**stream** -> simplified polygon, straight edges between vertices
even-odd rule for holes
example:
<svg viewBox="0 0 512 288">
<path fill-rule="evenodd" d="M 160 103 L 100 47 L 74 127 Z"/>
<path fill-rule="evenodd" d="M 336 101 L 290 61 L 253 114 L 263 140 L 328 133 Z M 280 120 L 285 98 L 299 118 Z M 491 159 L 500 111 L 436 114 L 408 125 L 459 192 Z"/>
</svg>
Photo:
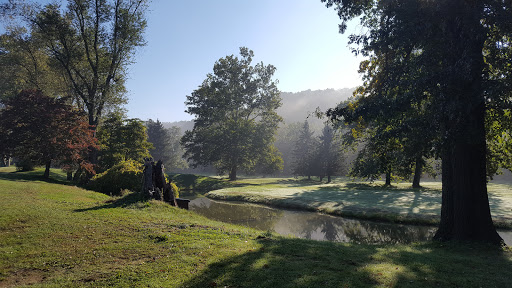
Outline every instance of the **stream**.
<svg viewBox="0 0 512 288">
<path fill-rule="evenodd" d="M 266 231 L 271 231 L 283 235 L 292 235 L 299 238 L 326 241 L 374 244 L 390 244 L 418 242 L 431 240 L 437 228 L 432 226 L 409 225 L 378 222 L 345 218 L 313 212 L 281 209 L 251 203 L 213 200 L 205 197 L 199 197 L 191 200 L 189 206 L 191 210 L 210 219 L 244 226 Z M 512 246 L 512 231 L 498 231 L 500 235 L 508 246 Z"/>
</svg>

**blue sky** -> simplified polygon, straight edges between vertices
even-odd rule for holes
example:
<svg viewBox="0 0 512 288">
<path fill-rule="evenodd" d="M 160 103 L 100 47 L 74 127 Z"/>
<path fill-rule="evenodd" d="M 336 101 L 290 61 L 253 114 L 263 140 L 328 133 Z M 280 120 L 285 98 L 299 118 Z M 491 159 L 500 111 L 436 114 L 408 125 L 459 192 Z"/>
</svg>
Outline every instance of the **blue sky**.
<svg viewBox="0 0 512 288">
<path fill-rule="evenodd" d="M 151 119 L 169 122 L 192 119 L 192 116 L 184 112 L 186 96 L 191 94 L 212 71 L 215 61 L 225 56 L 239 53 L 239 47 L 244 46 L 255 52 L 254 63 L 261 62 L 274 65 L 277 69 L 275 76 L 279 81 L 278 88 L 284 92 L 297 92 L 309 89 L 313 90 L 331 88 L 338 89 L 355 87 L 362 82 L 357 70 L 362 58 L 355 57 L 347 46 L 349 33 L 358 32 L 359 27 L 353 23 L 344 35 L 338 34 L 338 25 L 340 21 L 334 9 L 329 9 L 319 0 L 152 0 L 147 15 L 148 25 L 145 36 L 147 45 L 138 50 L 134 59 L 135 63 L 129 66 L 127 86 L 129 103 L 125 107 L 129 118 Z M 37 0 L 43 5 L 53 0 Z M 65 4 L 65 0 L 57 0 Z"/>
<path fill-rule="evenodd" d="M 245 46 L 255 52 L 254 63 L 259 62 L 276 66 L 277 70 L 275 75 L 279 82 L 279 90 L 286 92 L 296 92 L 309 89 L 344 88 L 355 87 L 361 83 L 357 70 L 361 58 L 356 58 L 347 47 L 347 35 L 357 29 L 355 24 L 343 36 L 337 32 L 340 21 L 333 9 L 328 9 L 318 0 L 198 0 L 194 1 L 160 0 L 153 0 L 147 17 L 148 23 L 146 34 L 147 45 L 138 51 L 135 59 L 136 63 L 130 66 L 127 84 L 129 103 L 126 107 L 130 117 L 146 120 L 150 118 L 168 122 L 193 119 L 190 115 L 184 112 L 186 96 L 198 87 L 212 70 L 215 61 L 227 55 L 238 54 L 240 46 Z"/>
</svg>

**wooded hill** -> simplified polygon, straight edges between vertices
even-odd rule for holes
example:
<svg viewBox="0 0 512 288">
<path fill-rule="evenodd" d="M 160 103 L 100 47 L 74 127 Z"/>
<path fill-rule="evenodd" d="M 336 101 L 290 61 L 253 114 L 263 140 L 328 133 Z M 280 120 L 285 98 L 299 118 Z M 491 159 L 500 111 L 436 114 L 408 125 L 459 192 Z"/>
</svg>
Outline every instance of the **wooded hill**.
<svg viewBox="0 0 512 288">
<path fill-rule="evenodd" d="M 342 89 L 309 90 L 298 92 L 281 92 L 282 105 L 277 111 L 282 118 L 283 116 L 284 124 L 288 124 L 298 122 L 302 122 L 307 118 L 313 131 L 320 131 L 323 126 L 323 120 L 316 118 L 313 114 L 317 108 L 325 112 L 327 109 L 335 107 L 337 104 L 350 98 L 355 88 L 346 88 Z M 187 121 L 163 122 L 164 128 L 169 128 L 173 126 L 179 127 L 183 133 L 187 130 L 191 130 L 193 127 L 193 120 Z"/>
</svg>

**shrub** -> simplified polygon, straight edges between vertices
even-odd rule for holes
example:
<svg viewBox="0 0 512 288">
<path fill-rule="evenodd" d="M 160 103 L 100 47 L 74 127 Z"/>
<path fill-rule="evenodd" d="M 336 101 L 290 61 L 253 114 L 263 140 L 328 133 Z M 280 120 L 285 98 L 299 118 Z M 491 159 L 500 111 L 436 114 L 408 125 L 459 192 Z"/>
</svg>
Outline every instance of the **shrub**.
<svg viewBox="0 0 512 288">
<path fill-rule="evenodd" d="M 196 181 L 199 176 L 192 174 L 173 174 L 175 175 L 170 175 L 170 177 L 174 183 L 178 186 L 179 186 L 181 190 L 193 190 L 195 189 Z"/>
<path fill-rule="evenodd" d="M 175 198 L 179 198 L 179 189 L 175 184 L 171 182 L 170 185 L 174 194 L 174 196 Z"/>
<path fill-rule="evenodd" d="M 110 195 L 122 196 L 123 190 L 126 189 L 138 192 L 142 186 L 143 165 L 133 160 L 129 160 L 127 161 L 123 161 L 115 165 L 104 172 L 93 177 L 88 185 L 90 189 Z"/>
<path fill-rule="evenodd" d="M 29 159 L 17 159 L 15 163 L 16 169 L 18 171 L 24 171 L 22 172 L 30 171 L 34 171 L 35 169 L 35 164 Z"/>
<path fill-rule="evenodd" d="M 224 180 L 210 177 L 206 176 L 202 176 L 191 174 L 175 174 L 169 176 L 175 184 L 182 190 L 190 190 L 198 192 L 208 192 L 208 191 L 220 189 L 232 186 L 232 183 Z"/>
</svg>

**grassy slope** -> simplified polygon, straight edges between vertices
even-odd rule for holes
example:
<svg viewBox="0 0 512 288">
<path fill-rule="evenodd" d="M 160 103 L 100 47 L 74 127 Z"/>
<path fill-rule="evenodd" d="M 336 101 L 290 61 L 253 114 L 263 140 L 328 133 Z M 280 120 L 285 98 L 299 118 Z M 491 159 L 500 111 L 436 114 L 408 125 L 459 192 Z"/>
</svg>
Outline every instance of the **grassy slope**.
<svg viewBox="0 0 512 288">
<path fill-rule="evenodd" d="M 238 181 L 248 186 L 221 189 L 207 193 L 210 198 L 226 200 L 238 200 L 287 207 L 299 208 L 318 211 L 331 214 L 362 218 L 415 223 L 433 224 L 439 221 L 441 202 L 441 182 L 424 182 L 421 189 L 412 189 L 409 183 L 396 184 L 391 187 L 385 187 L 379 182 L 371 184 L 338 180 L 330 184 L 320 184 L 320 182 L 291 179 L 273 178 L 263 178 L 261 179 L 249 179 Z M 504 184 L 488 184 L 490 204 L 493 218 L 497 226 L 503 228 L 512 228 L 512 193 L 509 186 Z"/>
<path fill-rule="evenodd" d="M 262 232 L 211 221 L 187 211 L 177 209 L 160 202 L 142 202 L 134 193 L 121 198 L 113 198 L 54 181 L 50 183 L 42 181 L 32 173 L 6 173 L 6 169 L 0 167 L 0 276 L 0 287 L 34 285 L 30 287 L 229 287 L 481 287 L 511 287 L 509 273 L 512 268 L 512 251 L 485 246 L 430 243 L 390 246 L 371 246 L 311 241 L 266 235 Z M 51 175 L 58 178 L 63 175 Z"/>
</svg>

